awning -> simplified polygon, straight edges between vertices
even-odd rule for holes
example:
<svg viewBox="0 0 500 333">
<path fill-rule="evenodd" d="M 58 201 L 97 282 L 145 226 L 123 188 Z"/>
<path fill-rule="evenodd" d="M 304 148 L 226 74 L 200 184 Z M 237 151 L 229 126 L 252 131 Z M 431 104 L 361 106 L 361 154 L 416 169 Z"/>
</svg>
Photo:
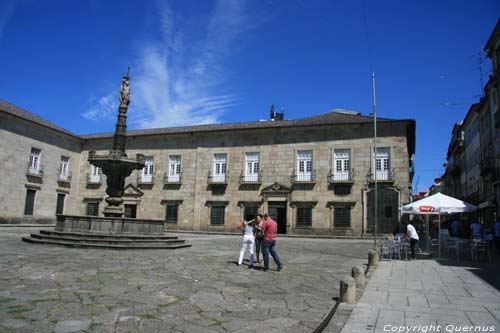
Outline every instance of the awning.
<svg viewBox="0 0 500 333">
<path fill-rule="evenodd" d="M 496 208 L 497 204 L 496 201 L 485 201 L 478 205 L 478 209 L 479 209 Z"/>
</svg>

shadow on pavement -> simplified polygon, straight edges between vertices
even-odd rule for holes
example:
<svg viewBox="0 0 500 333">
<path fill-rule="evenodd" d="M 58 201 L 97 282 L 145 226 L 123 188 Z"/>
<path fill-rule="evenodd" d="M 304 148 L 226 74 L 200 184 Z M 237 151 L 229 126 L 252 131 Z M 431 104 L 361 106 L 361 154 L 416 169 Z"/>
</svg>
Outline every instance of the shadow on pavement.
<svg viewBox="0 0 500 333">
<path fill-rule="evenodd" d="M 436 260 L 440 264 L 444 266 L 463 267 L 467 267 L 467 270 L 474 274 L 481 279 L 486 282 L 499 291 L 500 291 L 500 257 L 494 256 L 490 262 L 485 261 L 477 262 L 473 262 L 469 260 L 458 261 L 458 260 L 451 258 L 444 257 L 440 258 L 437 258 L 430 255 L 421 254 L 417 256 L 417 260 Z"/>
</svg>

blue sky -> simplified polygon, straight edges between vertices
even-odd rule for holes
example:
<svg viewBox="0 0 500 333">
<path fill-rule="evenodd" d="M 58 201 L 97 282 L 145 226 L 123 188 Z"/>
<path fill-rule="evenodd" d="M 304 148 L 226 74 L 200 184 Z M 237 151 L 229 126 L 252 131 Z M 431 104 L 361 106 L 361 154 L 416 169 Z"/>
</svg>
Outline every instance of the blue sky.
<svg viewBox="0 0 500 333">
<path fill-rule="evenodd" d="M 471 103 L 476 102 L 481 92 L 478 61 L 481 51 L 500 15 L 500 0 L 463 1 L 414 0 L 374 1 L 365 0 L 315 1 L 290 0 L 286 1 L 110 1 L 88 0 L 72 1 L 0 0 L 0 98 L 14 103 L 79 134 L 114 130 L 121 75 L 131 66 L 131 100 L 128 123 L 130 129 L 267 119 L 270 103 L 284 109 L 286 119 L 299 118 L 341 108 L 359 111 L 366 115 L 372 111 L 371 72 L 375 70 L 377 89 L 377 115 L 381 117 L 417 119 L 416 176 L 419 190 L 426 189 L 441 172 L 453 124 L 464 117 Z M 490 63 L 485 59 L 483 69 L 484 83 L 489 75 Z"/>
</svg>

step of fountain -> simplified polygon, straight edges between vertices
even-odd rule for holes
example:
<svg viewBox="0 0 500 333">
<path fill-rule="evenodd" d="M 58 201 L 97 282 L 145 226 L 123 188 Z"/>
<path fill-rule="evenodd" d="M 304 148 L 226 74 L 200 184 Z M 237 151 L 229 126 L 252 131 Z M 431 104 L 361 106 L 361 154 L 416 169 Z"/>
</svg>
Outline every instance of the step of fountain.
<svg viewBox="0 0 500 333">
<path fill-rule="evenodd" d="M 100 239 L 119 239 L 142 240 L 175 240 L 179 238 L 177 236 L 157 235 L 148 235 L 126 234 L 120 234 L 98 233 L 93 233 L 69 231 L 47 230 L 39 230 L 40 234 L 47 235 L 53 235 L 57 236 L 66 237 L 70 236 L 87 238 Z"/>
<path fill-rule="evenodd" d="M 180 240 L 176 237 L 161 235 L 111 235 L 56 231 L 46 230 L 42 230 L 37 234 L 31 234 L 30 237 L 23 237 L 22 240 L 29 243 L 36 244 L 56 245 L 72 247 L 89 248 L 128 249 L 177 249 L 192 246 L 183 240 Z"/>
</svg>

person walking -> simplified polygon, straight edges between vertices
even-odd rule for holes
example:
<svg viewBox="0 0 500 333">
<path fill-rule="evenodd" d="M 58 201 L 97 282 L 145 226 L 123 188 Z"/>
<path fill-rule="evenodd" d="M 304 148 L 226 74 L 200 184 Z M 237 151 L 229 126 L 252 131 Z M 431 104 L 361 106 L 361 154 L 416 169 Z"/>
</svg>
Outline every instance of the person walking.
<svg viewBox="0 0 500 333">
<path fill-rule="evenodd" d="M 410 240 L 411 258 L 413 260 L 415 260 L 415 247 L 419 240 L 419 237 L 417 232 L 414 226 L 408 221 L 407 228 L 407 233 L 404 239 L 405 240 Z"/>
<path fill-rule="evenodd" d="M 267 271 L 269 268 L 269 252 L 277 266 L 277 271 L 283 270 L 284 268 L 276 251 L 277 222 L 270 218 L 267 212 L 264 216 L 264 222 L 262 226 L 262 230 L 264 234 L 263 249 L 264 269 L 262 270 Z"/>
<path fill-rule="evenodd" d="M 243 235 L 241 248 L 239 257 L 238 262 L 238 266 L 242 265 L 243 260 L 247 247 L 249 248 L 250 257 L 249 258 L 249 268 L 253 268 L 254 258 L 254 245 L 253 224 L 255 220 L 248 221 L 242 220 L 238 229 L 242 229 Z"/>
<path fill-rule="evenodd" d="M 262 224 L 264 223 L 262 214 L 258 214 L 256 217 L 256 222 L 254 223 L 255 243 L 255 247 L 256 261 L 259 265 L 260 263 L 260 254 L 262 250 L 263 246 L 264 235 L 262 231 Z"/>
</svg>

